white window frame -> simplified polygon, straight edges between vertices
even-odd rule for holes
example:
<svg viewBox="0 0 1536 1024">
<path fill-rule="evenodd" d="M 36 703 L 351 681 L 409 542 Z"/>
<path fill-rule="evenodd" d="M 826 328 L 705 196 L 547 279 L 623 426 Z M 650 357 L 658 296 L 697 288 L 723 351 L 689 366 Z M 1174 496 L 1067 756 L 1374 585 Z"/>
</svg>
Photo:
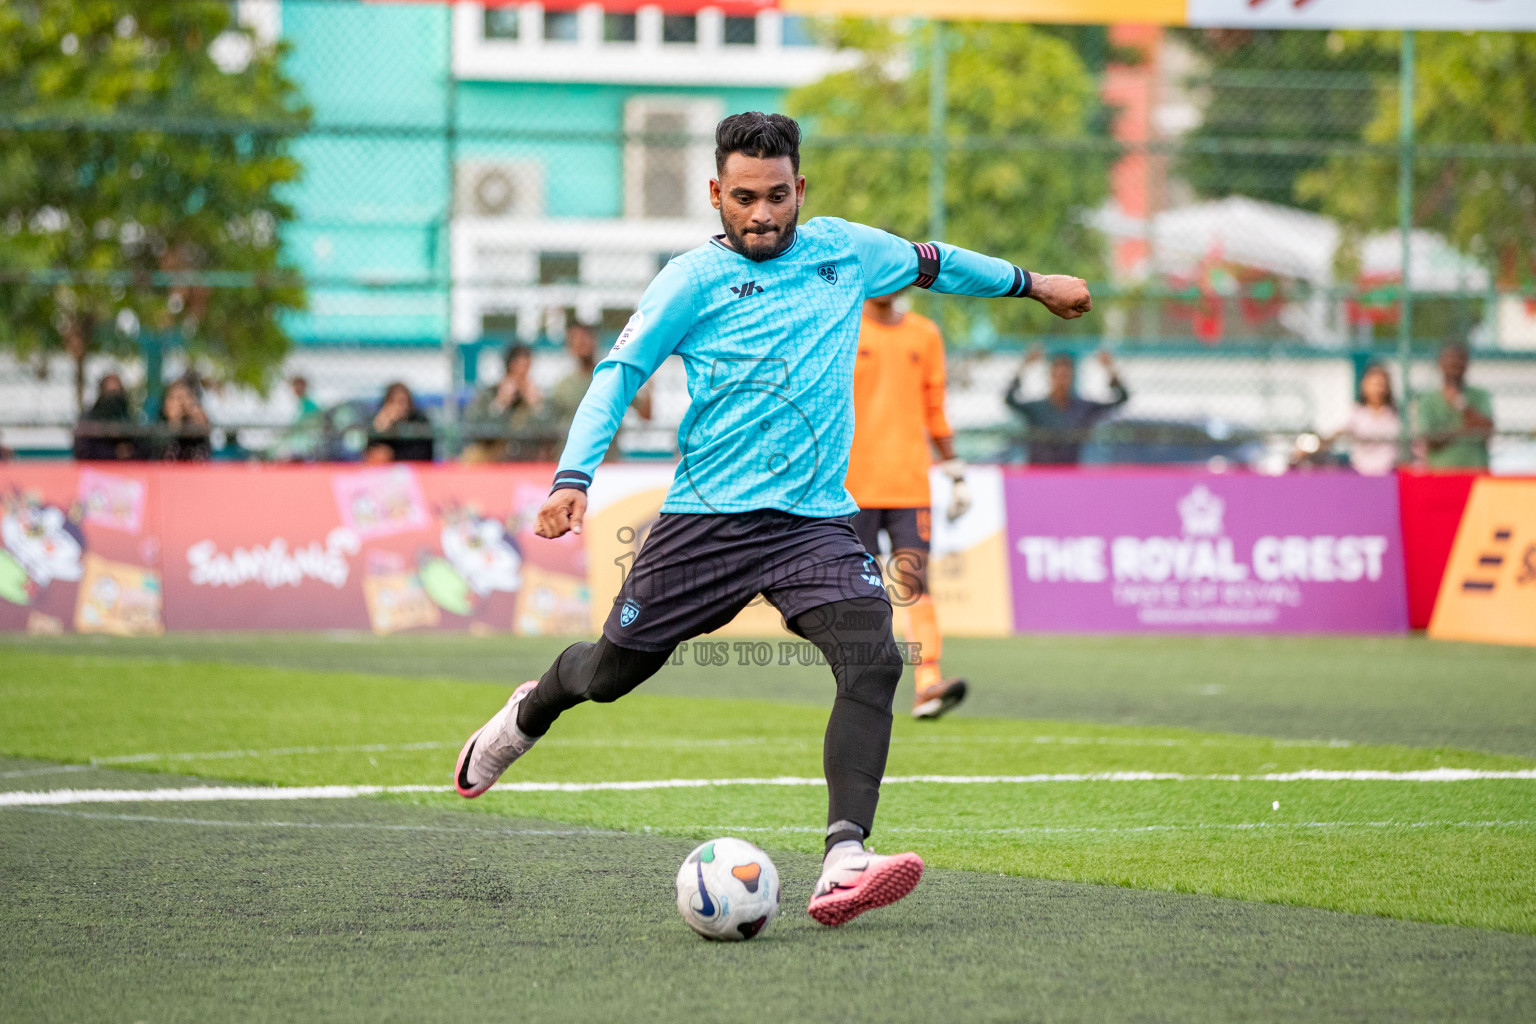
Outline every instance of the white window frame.
<svg viewBox="0 0 1536 1024">
<path fill-rule="evenodd" d="M 624 120 L 626 135 L 634 135 L 643 131 L 647 116 L 656 113 L 682 115 L 690 140 L 686 149 L 684 172 L 685 207 L 682 216 L 688 218 L 710 218 L 715 216 L 706 184 L 714 175 L 713 130 L 724 112 L 721 100 L 681 96 L 647 95 L 632 97 L 625 103 Z M 624 149 L 624 217 L 632 219 L 666 219 L 644 217 L 644 195 L 647 147 L 641 141 L 626 141 Z"/>
</svg>

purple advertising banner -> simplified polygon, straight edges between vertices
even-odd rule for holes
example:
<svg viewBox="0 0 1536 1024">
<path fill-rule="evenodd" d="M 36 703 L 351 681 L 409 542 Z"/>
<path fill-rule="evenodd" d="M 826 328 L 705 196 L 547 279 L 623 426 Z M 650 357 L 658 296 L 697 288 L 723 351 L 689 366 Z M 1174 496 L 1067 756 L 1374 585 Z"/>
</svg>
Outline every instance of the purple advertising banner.
<svg viewBox="0 0 1536 1024">
<path fill-rule="evenodd" d="M 1052 632 L 1394 632 L 1407 630 L 1406 594 L 1396 479 L 1345 474 L 1315 474 L 1280 477 L 1195 475 L 1147 472 L 1105 473 L 1014 472 L 1006 478 L 1005 491 L 1016 630 Z"/>
</svg>

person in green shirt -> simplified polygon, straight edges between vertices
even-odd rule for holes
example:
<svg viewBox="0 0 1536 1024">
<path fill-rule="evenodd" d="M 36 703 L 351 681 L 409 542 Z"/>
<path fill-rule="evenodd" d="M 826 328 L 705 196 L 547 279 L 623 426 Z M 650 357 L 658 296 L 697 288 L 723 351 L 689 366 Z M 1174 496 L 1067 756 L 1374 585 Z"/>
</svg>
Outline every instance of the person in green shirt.
<svg viewBox="0 0 1536 1024">
<path fill-rule="evenodd" d="M 563 439 L 569 432 L 576 410 L 590 385 L 597 362 L 597 339 L 595 330 L 591 325 L 574 320 L 568 323 L 565 333 L 565 348 L 576 364 L 574 370 L 558 382 L 551 391 L 548 401 L 549 415 L 553 430 Z M 651 394 L 649 386 L 644 386 L 636 394 L 631 406 L 642 420 L 651 420 Z"/>
<path fill-rule="evenodd" d="M 469 440 L 462 457 L 465 462 L 490 462 L 543 457 L 544 439 L 541 435 L 551 433 L 544 422 L 545 403 L 541 393 L 530 377 L 532 350 L 527 345 L 517 344 L 508 349 L 505 359 L 505 374 L 497 384 L 481 389 L 464 413 L 464 420 Z"/>
<path fill-rule="evenodd" d="M 1437 362 L 1443 378 L 1442 387 L 1437 391 L 1419 394 L 1415 406 L 1416 435 L 1424 447 L 1426 465 L 1432 469 L 1487 469 L 1489 465 L 1488 442 L 1494 428 L 1490 394 L 1485 390 L 1464 383 L 1470 359 L 1467 347 L 1460 342 L 1449 342 L 1440 349 Z"/>
<path fill-rule="evenodd" d="M 294 376 L 289 380 L 290 387 L 297 403 L 297 410 L 294 422 L 300 424 L 308 422 L 321 414 L 322 408 L 309 394 L 309 384 L 305 376 Z"/>
</svg>

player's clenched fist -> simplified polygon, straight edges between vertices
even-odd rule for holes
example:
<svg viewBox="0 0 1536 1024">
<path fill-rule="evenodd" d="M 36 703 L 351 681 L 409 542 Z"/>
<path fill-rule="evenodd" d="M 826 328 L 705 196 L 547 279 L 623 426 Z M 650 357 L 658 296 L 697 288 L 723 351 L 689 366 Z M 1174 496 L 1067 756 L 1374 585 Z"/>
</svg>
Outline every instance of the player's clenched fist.
<svg viewBox="0 0 1536 1024">
<path fill-rule="evenodd" d="M 1041 302 L 1050 312 L 1064 319 L 1076 319 L 1092 309 L 1091 297 L 1086 280 L 1068 275 L 1031 275 L 1030 296 Z"/>
<path fill-rule="evenodd" d="M 580 535 L 587 504 L 587 497 L 584 491 L 572 488 L 562 488 L 552 492 L 539 511 L 536 532 L 541 537 L 553 539 L 562 536 L 569 531 Z"/>
</svg>

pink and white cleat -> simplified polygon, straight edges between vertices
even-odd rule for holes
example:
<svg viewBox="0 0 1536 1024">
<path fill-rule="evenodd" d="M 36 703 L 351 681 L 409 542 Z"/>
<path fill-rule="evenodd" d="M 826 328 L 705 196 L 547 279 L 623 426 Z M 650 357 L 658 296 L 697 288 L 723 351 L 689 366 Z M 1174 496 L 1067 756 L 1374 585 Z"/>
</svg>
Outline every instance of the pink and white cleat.
<svg viewBox="0 0 1536 1024">
<path fill-rule="evenodd" d="M 824 926 L 837 927 L 869 910 L 888 905 L 908 895 L 917 885 L 924 870 L 924 861 L 915 853 L 881 856 L 866 852 L 854 852 L 844 856 L 824 871 L 818 882 L 808 908 L 809 915 Z"/>
<path fill-rule="evenodd" d="M 525 736 L 516 726 L 517 707 L 537 685 L 538 680 L 530 680 L 517 688 L 503 707 L 483 726 L 470 736 L 459 755 L 454 774 L 454 785 L 460 796 L 473 799 L 491 788 L 509 766 L 532 747 L 538 737 Z"/>
</svg>

